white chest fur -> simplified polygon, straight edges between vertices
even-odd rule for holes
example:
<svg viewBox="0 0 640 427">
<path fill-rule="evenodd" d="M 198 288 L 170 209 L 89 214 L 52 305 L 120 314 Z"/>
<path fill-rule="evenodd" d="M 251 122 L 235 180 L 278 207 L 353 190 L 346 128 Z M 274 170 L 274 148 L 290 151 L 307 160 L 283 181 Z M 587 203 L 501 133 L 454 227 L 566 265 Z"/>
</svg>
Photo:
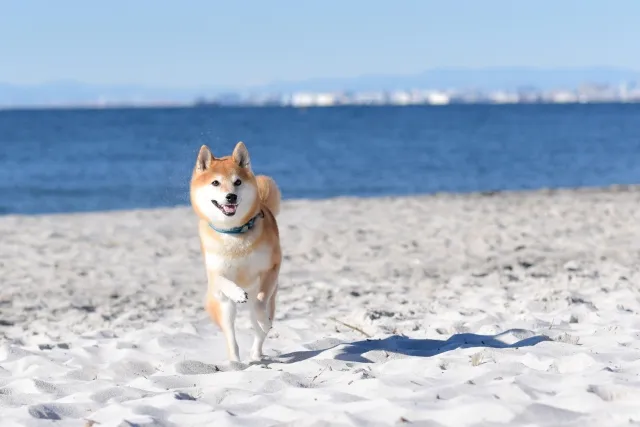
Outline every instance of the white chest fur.
<svg viewBox="0 0 640 427">
<path fill-rule="evenodd" d="M 250 287 L 257 283 L 259 276 L 272 267 L 272 255 L 270 245 L 263 244 L 255 247 L 240 256 L 231 256 L 226 254 L 229 252 L 210 251 L 206 252 L 205 257 L 206 266 L 209 273 L 216 275 L 220 275 L 234 282 L 241 287 Z"/>
</svg>

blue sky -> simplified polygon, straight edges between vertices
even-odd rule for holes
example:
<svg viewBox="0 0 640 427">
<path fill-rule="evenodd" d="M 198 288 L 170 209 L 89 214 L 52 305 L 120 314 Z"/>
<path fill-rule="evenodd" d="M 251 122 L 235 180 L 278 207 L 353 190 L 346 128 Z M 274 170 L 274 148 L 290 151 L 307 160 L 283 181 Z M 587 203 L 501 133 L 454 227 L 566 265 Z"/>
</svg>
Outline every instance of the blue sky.
<svg viewBox="0 0 640 427">
<path fill-rule="evenodd" d="M 22 84 L 67 80 L 104 84 L 143 84 L 170 87 L 223 86 L 237 87 L 262 84 L 278 80 L 301 80 L 320 77 L 347 77 L 375 73 L 409 74 L 440 66 L 488 67 L 495 66 L 531 66 L 548 67 L 605 65 L 640 69 L 640 1 L 634 0 L 535 0 L 396 0 L 248 1 L 192 0 L 188 1 L 134 0 L 85 1 L 73 0 L 0 0 L 0 82 Z"/>
</svg>

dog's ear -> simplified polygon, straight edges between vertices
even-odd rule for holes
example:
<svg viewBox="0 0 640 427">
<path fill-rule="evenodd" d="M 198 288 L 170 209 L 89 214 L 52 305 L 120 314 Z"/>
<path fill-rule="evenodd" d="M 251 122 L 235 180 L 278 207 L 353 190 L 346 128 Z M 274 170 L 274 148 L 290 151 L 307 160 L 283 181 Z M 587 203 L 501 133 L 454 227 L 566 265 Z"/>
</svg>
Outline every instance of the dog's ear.
<svg viewBox="0 0 640 427">
<path fill-rule="evenodd" d="M 239 141 L 234 149 L 232 156 L 233 160 L 242 168 L 249 168 L 250 162 L 249 153 L 247 148 L 244 143 Z"/>
<path fill-rule="evenodd" d="M 210 150 L 207 145 L 202 145 L 198 154 L 196 165 L 196 169 L 198 172 L 202 172 L 208 169 L 211 165 L 212 160 L 213 156 Z"/>
</svg>

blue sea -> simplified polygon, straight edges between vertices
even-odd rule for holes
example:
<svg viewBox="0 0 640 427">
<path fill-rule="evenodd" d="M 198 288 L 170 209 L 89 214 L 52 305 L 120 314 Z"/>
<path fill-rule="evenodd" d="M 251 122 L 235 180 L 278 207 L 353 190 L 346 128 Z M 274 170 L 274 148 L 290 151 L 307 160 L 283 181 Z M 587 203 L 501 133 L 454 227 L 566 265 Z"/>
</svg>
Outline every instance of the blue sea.
<svg viewBox="0 0 640 427">
<path fill-rule="evenodd" d="M 605 105 L 469 105 L 398 107 L 345 107 L 318 109 L 266 108 L 206 108 L 0 111 L 0 214 L 34 214 L 174 206 L 188 204 L 188 183 L 199 146 L 208 144 L 216 156 L 228 155 L 239 139 L 247 143 L 255 172 L 274 176 L 286 198 L 328 198 L 338 196 L 370 196 L 528 189 L 640 183 L 640 105 L 609 104 Z"/>
</svg>

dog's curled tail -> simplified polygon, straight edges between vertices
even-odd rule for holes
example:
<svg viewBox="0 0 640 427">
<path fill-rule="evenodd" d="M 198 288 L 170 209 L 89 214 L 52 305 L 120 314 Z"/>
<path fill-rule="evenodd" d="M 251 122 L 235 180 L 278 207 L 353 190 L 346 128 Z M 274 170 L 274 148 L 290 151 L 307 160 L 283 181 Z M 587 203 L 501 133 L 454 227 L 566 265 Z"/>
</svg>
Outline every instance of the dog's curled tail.
<svg viewBox="0 0 640 427">
<path fill-rule="evenodd" d="M 258 192 L 261 201 L 271 212 L 275 216 L 277 216 L 280 210 L 281 194 L 279 189 L 274 180 L 270 177 L 262 175 L 256 177 L 257 180 Z"/>
</svg>

